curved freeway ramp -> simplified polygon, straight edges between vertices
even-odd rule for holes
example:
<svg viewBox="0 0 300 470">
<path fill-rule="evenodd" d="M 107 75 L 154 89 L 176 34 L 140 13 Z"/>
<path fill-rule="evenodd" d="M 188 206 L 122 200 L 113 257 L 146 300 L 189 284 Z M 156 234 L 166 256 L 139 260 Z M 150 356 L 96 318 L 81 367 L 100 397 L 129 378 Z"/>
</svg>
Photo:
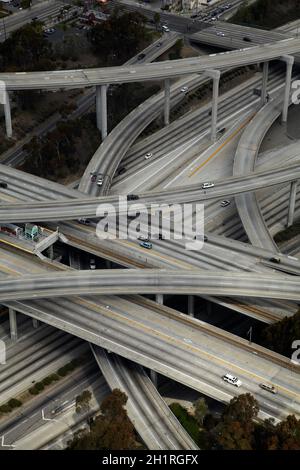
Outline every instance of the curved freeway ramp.
<svg viewBox="0 0 300 470">
<path fill-rule="evenodd" d="M 233 176 L 243 176 L 254 171 L 258 152 L 262 141 L 266 133 L 280 114 L 282 110 L 282 98 L 280 94 L 273 100 L 272 100 L 258 112 L 244 131 L 238 145 L 234 159 L 233 172 Z M 276 252 L 278 249 L 267 227 L 261 212 L 255 193 L 253 192 L 236 196 L 235 198 L 237 209 L 247 235 L 251 243 L 255 246 L 268 249 Z"/>
<path fill-rule="evenodd" d="M 0 80 L 5 82 L 7 91 L 14 90 L 54 89 L 61 88 L 71 89 L 87 87 L 95 85 L 133 82 L 155 80 L 178 77 L 195 73 L 203 73 L 210 69 L 217 69 L 221 70 L 231 67 L 253 64 L 270 60 L 278 59 L 283 55 L 296 53 L 300 51 L 300 38 L 287 38 L 276 42 L 236 50 L 194 58 L 172 60 L 147 64 L 109 67 L 88 69 L 48 71 L 5 73 L 0 73 Z"/>
<path fill-rule="evenodd" d="M 25 275 L 17 278 L 10 276 L 0 279 L 0 302 L 6 301 L 70 296 L 77 295 L 96 295 L 157 294 L 192 294 L 237 296 L 282 299 L 300 301 L 300 277 L 270 272 L 265 274 L 255 273 L 193 270 L 192 272 L 177 270 L 134 269 L 118 270 L 109 270 L 59 272 L 44 274 Z"/>
<path fill-rule="evenodd" d="M 215 181 L 213 189 L 203 190 L 196 184 L 173 189 L 139 194 L 139 201 L 148 207 L 152 203 L 165 203 L 170 204 L 202 201 L 230 196 L 289 182 L 300 178 L 300 167 L 298 162 L 282 167 L 277 167 L 264 171 L 260 171 L 242 176 L 231 177 Z M 0 222 L 17 222 L 70 220 L 81 217 L 96 218 L 98 205 L 108 203 L 107 210 L 119 211 L 118 204 L 120 199 L 116 196 L 92 198 L 72 190 L 67 190 L 65 196 L 69 197 L 60 200 L 59 185 L 55 185 L 55 189 L 51 189 L 51 196 L 57 199 L 50 202 L 48 197 L 45 201 L 38 202 L 16 203 L 12 204 L 8 203 L 2 205 L 0 209 Z M 45 183 L 44 179 L 31 179 L 35 184 L 35 191 L 40 191 L 42 196 Z M 19 184 L 23 184 L 24 175 Z M 11 183 L 6 176 L 5 181 Z M 17 191 L 17 185 L 13 184 Z M 109 204 L 115 204 L 114 208 Z M 124 211 L 128 210 L 126 205 Z M 75 200 L 74 195 L 78 196 Z"/>
<path fill-rule="evenodd" d="M 150 450 L 197 450 L 198 448 L 194 442 L 181 425 L 169 408 L 156 389 L 154 385 L 141 366 L 137 364 L 122 358 L 112 353 L 108 354 L 103 348 L 90 344 L 91 348 L 97 362 L 111 390 L 117 388 L 126 393 L 128 400 L 126 406 L 128 415 L 142 439 Z"/>
</svg>

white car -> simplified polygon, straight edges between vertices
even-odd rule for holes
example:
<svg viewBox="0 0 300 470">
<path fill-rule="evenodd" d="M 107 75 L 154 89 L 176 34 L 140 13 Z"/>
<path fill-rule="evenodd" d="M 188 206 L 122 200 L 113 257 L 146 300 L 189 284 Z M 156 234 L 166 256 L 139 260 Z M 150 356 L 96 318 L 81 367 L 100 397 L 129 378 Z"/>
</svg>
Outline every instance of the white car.
<svg viewBox="0 0 300 470">
<path fill-rule="evenodd" d="M 228 207 L 226 206 L 230 205 L 231 202 L 228 200 L 223 200 L 220 205 L 222 206 L 220 207 Z"/>
<path fill-rule="evenodd" d="M 150 159 L 153 155 L 151 152 L 149 152 L 144 156 L 145 160 L 146 160 Z"/>
<path fill-rule="evenodd" d="M 202 189 L 205 189 L 214 187 L 214 183 L 210 182 L 207 182 L 202 184 Z"/>
<path fill-rule="evenodd" d="M 162 28 L 163 31 L 166 32 L 170 32 L 170 29 L 165 25 L 163 25 Z"/>
<path fill-rule="evenodd" d="M 242 382 L 236 377 L 230 374 L 226 374 L 223 376 L 223 380 L 228 383 L 237 387 L 240 387 L 242 384 Z"/>
<path fill-rule="evenodd" d="M 102 186 L 103 184 L 103 178 L 101 177 L 99 177 L 97 181 L 97 186 Z"/>
<path fill-rule="evenodd" d="M 143 241 L 149 242 L 149 238 L 147 236 L 141 235 L 138 237 L 138 240 Z"/>
<path fill-rule="evenodd" d="M 225 35 L 223 32 L 219 31 L 218 30 L 216 34 L 219 36 L 220 36 L 224 37 Z"/>
<path fill-rule="evenodd" d="M 91 270 L 95 270 L 96 268 L 96 263 L 94 258 L 91 258 L 90 261 L 90 268 Z"/>
<path fill-rule="evenodd" d="M 182 87 L 180 91 L 183 93 L 187 93 L 188 91 L 188 87 L 184 86 L 186 87 Z"/>
</svg>

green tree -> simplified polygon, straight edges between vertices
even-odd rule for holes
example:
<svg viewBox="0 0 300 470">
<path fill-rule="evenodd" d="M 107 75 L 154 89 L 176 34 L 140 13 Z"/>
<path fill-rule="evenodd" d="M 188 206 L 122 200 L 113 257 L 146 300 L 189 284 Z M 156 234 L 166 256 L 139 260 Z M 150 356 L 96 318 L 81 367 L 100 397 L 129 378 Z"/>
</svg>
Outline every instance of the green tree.
<svg viewBox="0 0 300 470">
<path fill-rule="evenodd" d="M 109 19 L 101 23 L 95 25 L 90 31 L 88 37 L 96 53 L 103 54 L 103 50 L 107 51 L 106 59 L 106 63 L 123 63 L 138 52 L 142 48 L 143 44 L 148 37 L 149 33 L 146 28 L 146 18 L 141 14 L 133 12 L 128 12 L 122 13 L 119 9 L 114 9 Z"/>
<path fill-rule="evenodd" d="M 225 422 L 229 422 L 238 421 L 241 423 L 247 423 L 256 418 L 259 411 L 259 406 L 257 401 L 250 393 L 246 393 L 233 398 L 223 412 L 222 417 Z"/>
<path fill-rule="evenodd" d="M 161 18 L 159 13 L 157 12 L 155 12 L 153 18 L 154 23 L 156 28 L 156 30 L 158 30 L 158 26 L 159 28 Z"/>
<path fill-rule="evenodd" d="M 74 436 L 73 440 L 68 443 L 68 449 L 75 450 L 90 450 L 94 449 L 103 450 L 123 450 L 136 448 L 136 440 L 133 426 L 128 417 L 125 407 L 127 400 L 127 396 L 119 390 L 115 388 L 109 396 L 104 399 L 100 407 L 101 413 L 91 424 L 90 431 L 82 430 Z"/>
<path fill-rule="evenodd" d="M 198 425 L 202 427 L 204 419 L 208 412 L 208 406 L 204 397 L 200 397 L 194 404 L 194 415 Z"/>
<path fill-rule="evenodd" d="M 90 403 L 92 396 L 91 392 L 88 390 L 84 390 L 80 395 L 76 396 L 76 413 L 80 414 L 80 413 L 88 411 L 90 408 Z"/>
<path fill-rule="evenodd" d="M 268 348 L 280 354 L 290 357 L 293 351 L 291 347 L 294 340 L 300 338 L 300 309 L 293 317 L 286 317 L 280 321 L 270 325 L 264 328 L 260 335 L 259 342 Z"/>
</svg>

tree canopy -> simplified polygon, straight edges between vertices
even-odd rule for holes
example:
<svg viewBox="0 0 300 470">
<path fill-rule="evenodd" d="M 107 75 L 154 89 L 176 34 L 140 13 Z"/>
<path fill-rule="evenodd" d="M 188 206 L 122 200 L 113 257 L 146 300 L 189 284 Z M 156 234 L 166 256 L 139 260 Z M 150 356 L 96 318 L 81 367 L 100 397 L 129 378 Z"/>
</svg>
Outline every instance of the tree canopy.
<svg viewBox="0 0 300 470">
<path fill-rule="evenodd" d="M 89 39 L 96 53 L 103 54 L 103 50 L 107 52 L 106 59 L 106 63 L 123 63 L 138 52 L 147 38 L 149 34 L 145 26 L 147 20 L 143 15 L 133 12 L 122 12 L 118 9 L 114 9 L 109 19 L 108 20 L 95 25 L 89 32 Z"/>
</svg>

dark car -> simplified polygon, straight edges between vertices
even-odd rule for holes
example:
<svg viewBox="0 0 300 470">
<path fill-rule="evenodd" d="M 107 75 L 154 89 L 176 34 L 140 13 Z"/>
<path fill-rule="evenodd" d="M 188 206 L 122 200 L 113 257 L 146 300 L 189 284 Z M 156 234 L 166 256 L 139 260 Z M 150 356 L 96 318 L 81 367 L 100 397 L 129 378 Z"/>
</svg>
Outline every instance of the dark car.
<svg viewBox="0 0 300 470">
<path fill-rule="evenodd" d="M 127 196 L 127 200 L 138 200 L 139 198 L 139 196 L 134 194 L 130 194 L 128 195 Z"/>
<path fill-rule="evenodd" d="M 123 174 L 127 171 L 125 167 L 123 167 L 118 170 L 118 175 L 122 175 Z"/>
<path fill-rule="evenodd" d="M 243 38 L 244 41 L 248 42 L 252 42 L 252 39 L 251 38 L 246 36 L 246 37 Z"/>
<path fill-rule="evenodd" d="M 0 188 L 2 188 L 6 189 L 8 187 L 7 183 L 3 182 L 0 182 Z"/>
<path fill-rule="evenodd" d="M 268 260 L 270 261 L 274 263 L 275 263 L 279 264 L 281 261 L 279 257 L 273 256 L 275 257 L 272 257 Z"/>
<path fill-rule="evenodd" d="M 142 53 L 138 55 L 137 59 L 140 60 L 144 59 L 146 55 L 144 54 L 146 53 Z"/>
</svg>

